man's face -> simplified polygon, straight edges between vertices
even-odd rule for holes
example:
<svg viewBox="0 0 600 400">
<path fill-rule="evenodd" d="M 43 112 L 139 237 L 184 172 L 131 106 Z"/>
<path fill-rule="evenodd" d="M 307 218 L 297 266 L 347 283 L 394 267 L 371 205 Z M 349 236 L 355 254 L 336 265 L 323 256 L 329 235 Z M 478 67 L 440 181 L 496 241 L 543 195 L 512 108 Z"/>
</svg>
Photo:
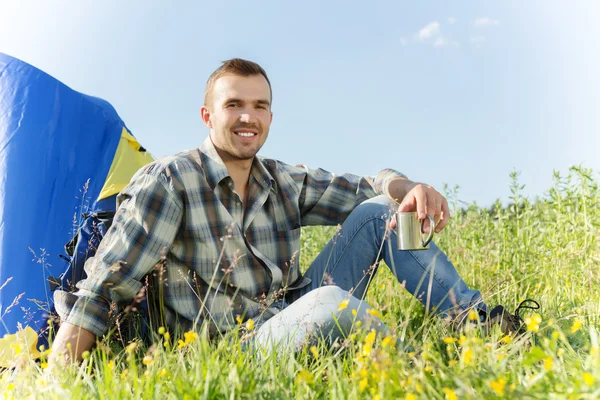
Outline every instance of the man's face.
<svg viewBox="0 0 600 400">
<path fill-rule="evenodd" d="M 203 120 L 211 131 L 211 136 L 215 147 L 223 153 L 224 159 L 243 160 L 248 160 L 253 158 L 266 141 L 272 119 L 272 115 L 270 106 L 271 98 L 269 85 L 266 79 L 261 75 L 244 76 L 232 75 L 225 75 L 216 80 L 209 98 L 210 104 L 203 106 L 201 112 Z"/>
</svg>

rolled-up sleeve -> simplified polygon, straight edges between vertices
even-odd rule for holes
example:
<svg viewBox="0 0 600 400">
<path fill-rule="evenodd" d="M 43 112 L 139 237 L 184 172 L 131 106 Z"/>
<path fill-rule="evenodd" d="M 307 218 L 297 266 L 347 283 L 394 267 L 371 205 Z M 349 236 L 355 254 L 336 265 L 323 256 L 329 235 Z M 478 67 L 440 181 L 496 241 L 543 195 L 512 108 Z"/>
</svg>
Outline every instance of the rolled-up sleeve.
<svg viewBox="0 0 600 400">
<path fill-rule="evenodd" d="M 389 195 L 387 191 L 388 183 L 395 178 L 407 178 L 404 174 L 392 169 L 384 169 L 376 176 L 361 176 L 349 174 L 338 175 L 321 169 L 312 170 L 304 166 L 299 166 L 302 170 L 301 176 L 295 176 L 294 180 L 299 181 L 302 177 L 302 184 L 299 199 L 302 225 L 335 225 L 343 222 L 347 217 L 359 204 L 368 199 L 382 194 Z"/>
<path fill-rule="evenodd" d="M 407 178 L 405 175 L 399 172 L 392 169 L 384 169 L 375 177 L 373 183 L 375 191 L 379 194 L 384 194 L 391 198 L 388 192 L 388 188 L 390 181 L 396 178 Z"/>
<path fill-rule="evenodd" d="M 181 199 L 174 190 L 169 176 L 147 167 L 136 174 L 130 183 L 121 193 L 118 198 L 119 206 L 112 225 L 101 243 L 95 256 L 87 260 L 85 268 L 88 277 L 77 284 L 78 292 L 56 291 L 54 295 L 55 307 L 62 321 L 78 326 L 99 336 L 107 332 L 109 311 L 111 302 L 121 305 L 131 301 L 142 288 L 141 280 L 156 264 L 160 259 L 162 251 L 171 247 L 181 223 L 183 205 Z"/>
</svg>

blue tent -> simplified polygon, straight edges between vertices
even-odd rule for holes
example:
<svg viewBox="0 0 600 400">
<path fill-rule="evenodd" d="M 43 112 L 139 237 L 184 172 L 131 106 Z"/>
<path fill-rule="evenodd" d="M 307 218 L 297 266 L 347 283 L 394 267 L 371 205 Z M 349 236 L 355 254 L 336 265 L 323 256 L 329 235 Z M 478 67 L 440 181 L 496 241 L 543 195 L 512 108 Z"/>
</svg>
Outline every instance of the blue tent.
<svg viewBox="0 0 600 400">
<path fill-rule="evenodd" d="M 35 67 L 0 52 L 0 333 L 14 333 L 19 326 L 30 326 L 38 332 L 45 322 L 46 312 L 53 306 L 48 280 L 49 276 L 60 276 L 67 264 L 60 258 L 65 244 L 73 235 L 81 223 L 83 212 L 101 209 L 114 209 L 115 196 L 128 182 L 135 171 L 152 159 L 133 137 L 113 107 L 107 101 L 79 93 Z"/>
</svg>

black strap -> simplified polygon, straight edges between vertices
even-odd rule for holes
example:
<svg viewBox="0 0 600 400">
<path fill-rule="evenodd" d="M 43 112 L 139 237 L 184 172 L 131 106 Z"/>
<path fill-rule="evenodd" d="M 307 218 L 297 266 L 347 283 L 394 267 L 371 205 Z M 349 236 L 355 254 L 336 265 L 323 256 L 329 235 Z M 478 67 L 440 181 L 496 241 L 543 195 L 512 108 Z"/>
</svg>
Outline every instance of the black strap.
<svg viewBox="0 0 600 400">
<path fill-rule="evenodd" d="M 518 316 L 520 311 L 523 309 L 530 309 L 535 310 L 540 309 L 540 305 L 537 301 L 530 299 L 524 299 L 519 305 L 516 309 L 514 313 Z M 529 303 L 532 303 L 536 306 L 525 305 Z"/>
</svg>

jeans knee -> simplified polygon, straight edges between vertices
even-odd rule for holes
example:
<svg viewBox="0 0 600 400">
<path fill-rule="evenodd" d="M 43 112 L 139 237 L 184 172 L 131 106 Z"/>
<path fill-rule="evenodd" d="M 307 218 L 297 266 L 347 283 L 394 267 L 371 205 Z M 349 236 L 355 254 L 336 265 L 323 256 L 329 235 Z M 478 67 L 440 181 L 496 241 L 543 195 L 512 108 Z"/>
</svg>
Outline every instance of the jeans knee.
<svg viewBox="0 0 600 400">
<path fill-rule="evenodd" d="M 383 219 L 389 219 L 395 212 L 397 210 L 398 204 L 387 196 L 383 195 L 379 195 L 363 202 L 355 209 L 355 212 L 366 213 L 371 216 L 375 217 L 379 217 Z"/>
<path fill-rule="evenodd" d="M 333 285 L 326 285 L 313 290 L 304 296 L 309 296 L 315 299 L 320 303 L 324 303 L 339 304 L 345 299 L 349 297 L 349 292 L 348 292 L 337 286 Z"/>
</svg>

